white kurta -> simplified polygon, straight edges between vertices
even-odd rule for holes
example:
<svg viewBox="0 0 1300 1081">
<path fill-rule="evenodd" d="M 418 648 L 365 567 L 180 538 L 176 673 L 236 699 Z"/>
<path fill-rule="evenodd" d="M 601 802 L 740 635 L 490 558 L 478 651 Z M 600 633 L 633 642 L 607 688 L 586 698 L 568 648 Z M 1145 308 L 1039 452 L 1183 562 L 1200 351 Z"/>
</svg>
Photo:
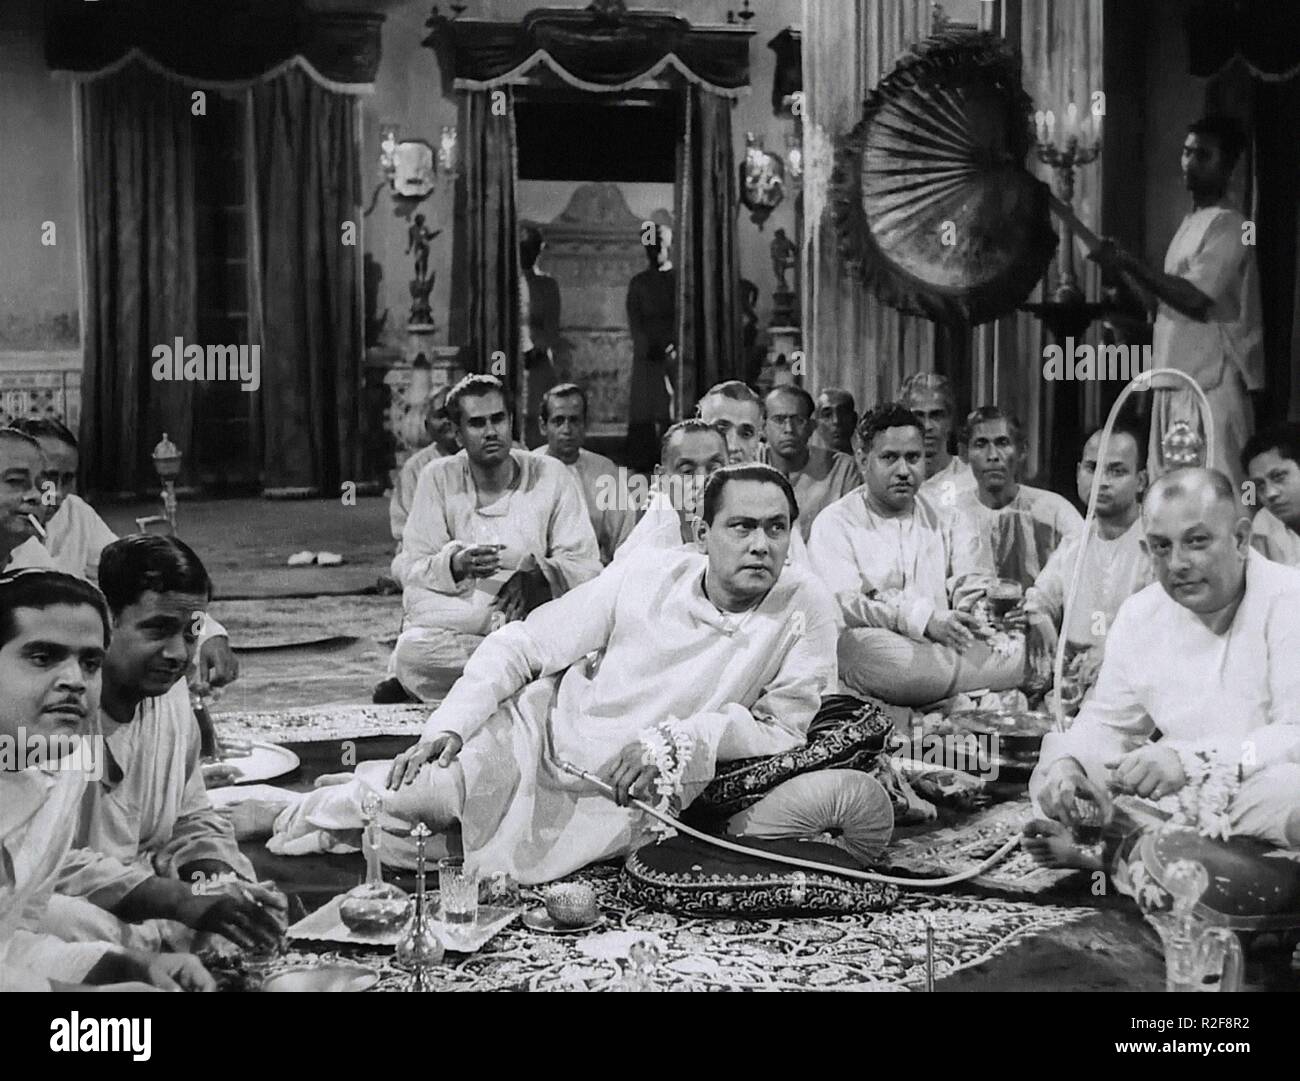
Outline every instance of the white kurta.
<svg viewBox="0 0 1300 1081">
<path fill-rule="evenodd" d="M 577 482 L 586 509 L 598 542 L 602 563 L 606 565 L 612 561 L 615 552 L 632 531 L 636 520 L 635 511 L 618 466 L 608 458 L 580 447 L 577 460 L 574 464 L 563 463 Z M 545 445 L 531 451 L 537 456 L 552 457 Z M 612 506 L 602 505 L 612 502 Z"/>
<path fill-rule="evenodd" d="M 458 820 L 466 860 L 482 874 L 507 872 L 524 884 L 553 880 L 593 862 L 626 853 L 646 839 L 644 814 L 619 806 L 553 765 L 556 758 L 596 772 L 649 729 L 675 717 L 695 739 L 684 781 L 683 801 L 689 803 L 713 777 L 716 761 L 775 754 L 801 746 L 822 698 L 836 683 L 834 603 L 817 581 L 799 568 L 786 568 L 760 604 L 743 614 L 723 614 L 702 591 L 707 558 L 695 551 L 648 549 L 613 564 L 598 577 L 487 637 L 441 705 L 425 723 L 424 739 L 448 730 L 465 740 L 459 759 L 451 770 L 430 764 L 413 784 L 388 797 L 389 814 L 429 820 L 442 829 Z M 361 781 L 308 793 L 282 813 L 269 847 L 292 854 L 319 831 L 357 828 Z"/>
<path fill-rule="evenodd" d="M 1138 519 L 1121 536 L 1109 540 L 1100 536 L 1095 525 L 1089 539 L 1070 627 L 1066 633 L 1067 640 L 1078 647 L 1102 645 L 1122 603 L 1152 581 L 1149 559 L 1141 548 L 1142 526 Z M 1026 604 L 1047 616 L 1060 629 L 1066 595 L 1069 590 L 1083 533 L 1064 539 L 1026 593 Z"/>
<path fill-rule="evenodd" d="M 428 463 L 446 457 L 436 444 L 431 444 L 412 454 L 399 470 L 390 501 L 390 528 L 393 536 L 400 544 L 415 496 L 420 473 Z"/>
<path fill-rule="evenodd" d="M 955 505 L 957 497 L 967 492 L 973 492 L 978 486 L 970 466 L 959 457 L 954 454 L 947 465 L 922 482 L 919 491 L 930 499 L 933 504 L 941 509 L 948 509 Z"/>
<path fill-rule="evenodd" d="M 1300 760 L 1300 571 L 1268 561 L 1252 551 L 1247 562 L 1245 594 L 1227 632 L 1215 635 L 1156 582 L 1123 603 L 1108 637 L 1105 656 L 1092 697 L 1084 702 L 1074 723 L 1065 733 L 1046 736 L 1029 791 L 1036 800 L 1047 768 L 1061 757 L 1074 757 L 1098 783 L 1105 784 L 1104 764 L 1146 743 L 1158 727 L 1164 745 L 1215 748 L 1230 761 L 1240 761 L 1246 778 L 1273 765 Z"/>
<path fill-rule="evenodd" d="M 472 635 L 489 634 L 495 596 L 506 580 L 520 567 L 539 566 L 555 597 L 601 572 L 599 549 L 576 482 L 560 462 L 512 448 L 511 455 L 519 467 L 519 481 L 488 506 L 476 507 L 476 490 L 465 451 L 430 463 L 420 473 L 414 504 L 403 534 L 402 551 L 393 559 L 392 574 L 404 587 L 404 607 L 408 623 Z M 502 569 L 494 578 L 453 580 L 451 559 L 460 549 L 488 542 L 506 545 L 500 554 Z"/>
<path fill-rule="evenodd" d="M 803 469 L 787 475 L 794 489 L 799 510 L 798 530 L 805 543 L 810 536 L 814 520 L 826 507 L 842 498 L 863 482 L 853 457 L 815 446 L 809 446 L 809 459 Z"/>
<path fill-rule="evenodd" d="M 834 612 L 831 600 L 814 578 L 788 567 L 756 609 L 740 615 L 722 614 L 702 592 L 706 556 L 684 550 L 646 552 L 608 568 L 601 576 L 491 636 L 466 666 L 465 673 L 425 725 L 425 736 L 453 730 L 467 742 L 461 757 L 467 794 L 461 824 L 465 851 L 484 872 L 507 870 L 523 882 L 547 881 L 632 848 L 640 834 L 642 813 L 621 809 L 546 763 L 547 752 L 592 771 L 600 769 L 644 731 L 675 716 L 697 740 L 688 775 L 687 802 L 712 778 L 716 761 L 779 753 L 802 745 L 823 693 L 836 685 Z M 582 659 L 596 649 L 604 651 L 593 675 Z M 532 681 L 561 674 L 557 687 Z"/>
<path fill-rule="evenodd" d="M 1153 368 L 1179 368 L 1192 376 L 1209 397 L 1216 439 L 1215 466 L 1231 478 L 1238 489 L 1243 478 L 1239 455 L 1253 428 L 1252 410 L 1246 391 L 1262 389 L 1264 382 L 1262 322 L 1254 246 L 1243 242 L 1244 217 L 1232 207 L 1222 204 L 1195 210 L 1184 217 L 1167 250 L 1163 271 L 1189 281 L 1213 302 L 1204 321 L 1181 314 L 1163 302 L 1159 304 L 1153 330 Z M 1199 418 L 1198 404 L 1191 389 L 1156 389 L 1153 407 L 1150 458 L 1153 464 L 1161 463 L 1160 439 L 1174 420 Z"/>
<path fill-rule="evenodd" d="M 35 537 L 28 539 L 14 549 L 10 554 L 9 560 L 2 569 L 11 570 L 34 568 L 52 570 L 63 569 L 57 566 L 47 550 Z"/>
<path fill-rule="evenodd" d="M 36 930 L 49 903 L 62 864 L 72 845 L 86 776 L 81 770 L 46 770 L 31 768 L 17 772 L 0 772 L 0 990 L 49 990 L 49 980 L 80 983 L 110 947 L 104 943 L 70 943 Z"/>
<path fill-rule="evenodd" d="M 209 803 L 199 764 L 200 735 L 184 679 L 164 695 L 141 702 L 130 724 L 120 726 L 101 710 L 97 731 L 105 737 L 104 777 L 87 785 L 76 836 L 77 849 L 66 862 L 59 886 L 60 893 L 91 898 L 100 907 L 110 908 L 145 879 L 152 876 L 177 877 L 181 867 L 196 860 L 218 860 L 245 879 L 255 878 L 251 862 L 240 852 L 229 822 Z M 114 868 L 90 857 L 87 852 L 110 856 L 125 866 Z"/>
<path fill-rule="evenodd" d="M 97 581 L 99 559 L 103 549 L 118 538 L 95 510 L 76 494 L 69 494 L 46 525 L 48 535 L 45 544 L 58 569 Z"/>
<path fill-rule="evenodd" d="M 1083 518 L 1068 500 L 1054 492 L 1021 484 L 1015 497 L 1005 506 L 995 510 L 982 504 L 975 490 L 968 491 L 957 498 L 953 510 L 954 514 L 965 519 L 967 528 L 976 535 L 979 543 L 979 560 L 983 572 L 1019 582 L 1026 588 L 1032 585 L 1052 554 L 1064 540 L 1082 532 Z"/>
<path fill-rule="evenodd" d="M 949 610 L 952 592 L 964 578 L 979 571 L 977 541 L 964 519 L 937 511 L 926 495 L 918 495 L 909 514 L 887 517 L 871 510 L 865 485 L 826 509 L 815 522 L 808 552 L 813 570 L 836 598 L 840 617 L 846 627 L 881 627 L 920 641 L 933 614 Z"/>
<path fill-rule="evenodd" d="M 1268 559 L 1294 567 L 1300 567 L 1300 536 L 1274 515 L 1266 508 L 1262 508 L 1255 516 L 1252 522 L 1252 535 L 1251 542 L 1254 548 Z"/>
</svg>

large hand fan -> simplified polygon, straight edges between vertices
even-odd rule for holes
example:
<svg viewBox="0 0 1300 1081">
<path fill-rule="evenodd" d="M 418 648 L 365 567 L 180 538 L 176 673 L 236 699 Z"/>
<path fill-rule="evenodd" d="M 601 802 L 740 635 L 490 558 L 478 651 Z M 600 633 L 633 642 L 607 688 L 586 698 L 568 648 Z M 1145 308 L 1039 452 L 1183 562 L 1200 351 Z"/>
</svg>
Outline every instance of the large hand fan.
<svg viewBox="0 0 1300 1081">
<path fill-rule="evenodd" d="M 868 97 L 861 122 L 838 145 L 831 185 L 841 252 L 860 280 L 887 305 L 940 322 L 979 324 L 1012 312 L 1041 278 L 1057 244 L 1049 217 L 1050 190 L 1024 168 L 1030 140 L 1029 115 L 1032 102 L 1021 86 L 1019 54 L 996 35 L 976 31 L 946 30 L 915 46 Z"/>
</svg>

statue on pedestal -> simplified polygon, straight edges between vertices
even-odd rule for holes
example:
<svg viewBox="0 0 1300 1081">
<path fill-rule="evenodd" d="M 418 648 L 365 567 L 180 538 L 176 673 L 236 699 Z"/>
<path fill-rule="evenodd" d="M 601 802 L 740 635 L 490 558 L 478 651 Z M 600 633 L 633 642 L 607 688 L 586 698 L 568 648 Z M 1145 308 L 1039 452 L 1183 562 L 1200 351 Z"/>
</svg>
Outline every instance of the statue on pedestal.
<svg viewBox="0 0 1300 1081">
<path fill-rule="evenodd" d="M 413 302 L 408 319 L 409 325 L 432 325 L 433 319 L 429 299 L 437 273 L 430 274 L 428 268 L 431 241 L 440 234 L 441 230 L 427 230 L 424 214 L 416 214 L 408 232 L 407 254 L 414 252 L 414 277 L 409 286 Z"/>
<path fill-rule="evenodd" d="M 795 323 L 794 306 L 795 296 L 786 279 L 786 272 L 797 266 L 798 248 L 786 234 L 784 228 L 778 228 L 770 245 L 770 252 L 774 273 L 777 279 L 777 287 L 773 294 L 772 326 L 787 326 Z"/>
</svg>

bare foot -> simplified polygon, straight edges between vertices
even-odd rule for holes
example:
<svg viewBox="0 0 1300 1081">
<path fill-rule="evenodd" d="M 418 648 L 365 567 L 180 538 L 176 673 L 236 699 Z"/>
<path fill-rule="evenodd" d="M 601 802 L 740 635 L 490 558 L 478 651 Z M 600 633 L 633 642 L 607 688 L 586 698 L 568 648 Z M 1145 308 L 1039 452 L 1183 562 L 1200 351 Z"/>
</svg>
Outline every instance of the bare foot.
<svg viewBox="0 0 1300 1081">
<path fill-rule="evenodd" d="M 230 822 L 238 841 L 267 839 L 271 834 L 276 820 L 282 811 L 289 805 L 289 801 L 282 802 L 251 799 L 231 804 L 222 809 L 222 813 Z"/>
<path fill-rule="evenodd" d="M 1075 868 L 1091 870 L 1104 870 L 1100 857 L 1086 851 L 1075 843 L 1068 828 L 1056 821 L 1036 819 L 1026 825 L 1022 837 L 1022 848 L 1041 866 L 1056 868 Z"/>
</svg>

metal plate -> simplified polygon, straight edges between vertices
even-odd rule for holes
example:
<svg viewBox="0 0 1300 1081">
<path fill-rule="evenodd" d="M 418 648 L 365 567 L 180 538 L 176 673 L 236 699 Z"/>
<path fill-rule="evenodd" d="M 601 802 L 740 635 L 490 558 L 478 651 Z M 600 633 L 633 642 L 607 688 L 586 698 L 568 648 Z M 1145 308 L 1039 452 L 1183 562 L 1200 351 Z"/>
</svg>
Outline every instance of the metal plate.
<svg viewBox="0 0 1300 1081">
<path fill-rule="evenodd" d="M 362 992 L 374 987 L 379 981 L 379 972 L 364 966 L 340 964 L 317 965 L 292 968 L 269 977 L 262 985 L 261 990 L 265 992 Z"/>
<path fill-rule="evenodd" d="M 242 785 L 268 781 L 288 774 L 299 768 L 300 760 L 296 753 L 283 746 L 259 740 L 252 740 L 250 755 L 224 759 L 222 763 L 239 771 L 230 785 Z"/>
</svg>

